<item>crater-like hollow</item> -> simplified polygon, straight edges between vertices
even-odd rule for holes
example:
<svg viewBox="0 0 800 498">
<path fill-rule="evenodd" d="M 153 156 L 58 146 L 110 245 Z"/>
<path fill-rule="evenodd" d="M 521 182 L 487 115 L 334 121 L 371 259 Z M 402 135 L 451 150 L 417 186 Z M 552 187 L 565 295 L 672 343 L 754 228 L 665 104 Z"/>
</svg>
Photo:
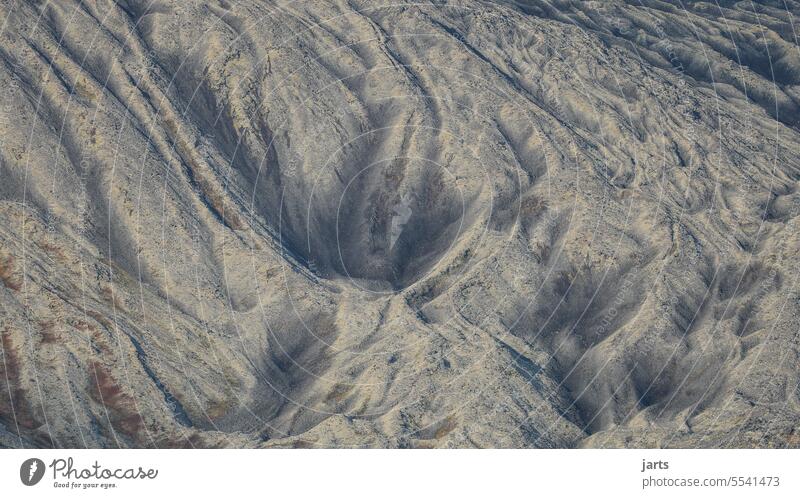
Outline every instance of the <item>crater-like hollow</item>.
<svg viewBox="0 0 800 498">
<path fill-rule="evenodd" d="M 301 252 L 314 272 L 323 277 L 343 277 L 370 291 L 393 291 L 406 287 L 423 277 L 441 259 L 468 227 L 469 197 L 456 186 L 456 178 L 444 167 L 428 159 L 393 158 L 375 162 L 355 172 L 337 189 L 314 189 L 309 202 L 307 219 L 302 233 L 295 227 L 282 233 L 304 236 L 304 240 L 292 240 L 293 247 L 302 247 Z"/>
</svg>

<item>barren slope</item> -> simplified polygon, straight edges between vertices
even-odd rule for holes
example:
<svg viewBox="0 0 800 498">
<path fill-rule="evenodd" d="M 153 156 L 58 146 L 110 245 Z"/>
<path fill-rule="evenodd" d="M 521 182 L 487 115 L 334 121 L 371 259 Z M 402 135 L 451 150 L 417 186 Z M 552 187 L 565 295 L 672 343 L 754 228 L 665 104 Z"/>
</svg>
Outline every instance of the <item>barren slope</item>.
<svg viewBox="0 0 800 498">
<path fill-rule="evenodd" d="M 0 446 L 113 447 L 349 447 L 800 446 L 798 263 L 800 198 L 800 53 L 794 24 L 797 2 L 487 2 L 179 0 L 13 1 L 0 2 L 0 139 Z"/>
</svg>

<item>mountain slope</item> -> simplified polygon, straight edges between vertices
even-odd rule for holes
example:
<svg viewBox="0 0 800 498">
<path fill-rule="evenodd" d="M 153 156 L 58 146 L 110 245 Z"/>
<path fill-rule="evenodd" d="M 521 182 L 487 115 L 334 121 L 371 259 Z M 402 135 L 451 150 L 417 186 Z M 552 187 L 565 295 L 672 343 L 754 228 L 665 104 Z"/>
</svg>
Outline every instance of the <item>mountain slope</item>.
<svg viewBox="0 0 800 498">
<path fill-rule="evenodd" d="M 622 2 L 397 2 L 129 1 L 3 3 L 0 47 L 3 127 L 0 161 L 0 335 L 0 446 L 113 447 L 349 447 L 798 446 L 798 275 L 800 142 L 797 126 L 800 55 L 793 22 L 797 4 Z"/>
</svg>

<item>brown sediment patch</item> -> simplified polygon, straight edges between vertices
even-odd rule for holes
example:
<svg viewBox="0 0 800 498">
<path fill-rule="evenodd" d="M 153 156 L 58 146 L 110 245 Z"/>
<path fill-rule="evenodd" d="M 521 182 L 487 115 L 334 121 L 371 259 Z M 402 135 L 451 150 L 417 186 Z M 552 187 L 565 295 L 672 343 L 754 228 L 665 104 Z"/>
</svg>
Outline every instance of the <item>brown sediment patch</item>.
<svg viewBox="0 0 800 498">
<path fill-rule="evenodd" d="M 0 334 L 0 345 L 2 345 L 3 360 L 0 364 L 0 420 L 7 422 L 5 425 L 10 428 L 18 427 L 22 429 L 32 429 L 41 425 L 34 416 L 27 398 L 25 390 L 21 387 L 20 372 L 20 363 L 18 350 L 13 342 L 12 335 L 8 329 L 4 329 Z"/>
<path fill-rule="evenodd" d="M 291 443 L 291 448 L 296 449 L 312 449 L 316 447 L 315 443 L 310 441 L 297 439 Z"/>
<path fill-rule="evenodd" d="M 128 310 L 120 297 L 120 292 L 112 286 L 108 284 L 101 283 L 100 286 L 101 295 L 104 301 L 113 306 L 116 310 L 124 312 Z"/>
<path fill-rule="evenodd" d="M 59 342 L 61 337 L 57 330 L 56 323 L 52 320 L 42 320 L 38 322 L 41 335 L 40 344 L 51 344 Z"/>
<path fill-rule="evenodd" d="M 800 448 L 800 429 L 795 429 L 792 433 L 785 436 L 786 444 L 786 448 Z"/>
<path fill-rule="evenodd" d="M 133 398 L 125 392 L 122 387 L 113 377 L 108 368 L 96 361 L 89 364 L 90 397 L 105 408 L 112 427 L 119 432 L 134 439 L 139 439 L 139 434 L 144 427 L 144 421 L 137 409 Z"/>
<path fill-rule="evenodd" d="M 434 439 L 440 439 L 444 437 L 454 430 L 457 426 L 457 421 L 451 414 L 439 424 L 435 431 L 434 435 Z"/>
<path fill-rule="evenodd" d="M 458 425 L 457 418 L 453 415 L 448 415 L 447 417 L 423 429 L 418 432 L 419 438 L 413 439 L 410 443 L 413 448 L 426 449 L 434 448 L 438 447 L 442 439 L 455 430 Z"/>
<path fill-rule="evenodd" d="M 36 243 L 38 246 L 55 260 L 62 263 L 67 261 L 67 259 L 62 248 L 56 244 L 50 242 L 45 240 L 42 240 Z"/>
<path fill-rule="evenodd" d="M 330 392 L 326 396 L 324 400 L 327 403 L 331 403 L 338 404 L 344 401 L 348 395 L 353 389 L 353 385 L 341 384 L 336 384 Z"/>
<path fill-rule="evenodd" d="M 9 289 L 15 291 L 21 291 L 22 280 L 15 270 L 15 259 L 13 255 L 5 255 L 0 254 L 0 281 Z"/>
<path fill-rule="evenodd" d="M 414 449 L 435 449 L 437 446 L 437 440 L 415 440 L 410 443 L 410 446 Z"/>
</svg>

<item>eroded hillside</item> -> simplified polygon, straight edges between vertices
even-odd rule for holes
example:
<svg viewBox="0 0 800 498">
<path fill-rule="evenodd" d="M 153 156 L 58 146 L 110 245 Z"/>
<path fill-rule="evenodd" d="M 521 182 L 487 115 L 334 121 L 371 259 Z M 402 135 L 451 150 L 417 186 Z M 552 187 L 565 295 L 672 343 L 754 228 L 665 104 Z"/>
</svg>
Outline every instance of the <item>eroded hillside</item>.
<svg viewBox="0 0 800 498">
<path fill-rule="evenodd" d="M 191 0 L 4 1 L 0 5 L 1 146 L 0 157 L 0 447 L 352 447 L 799 446 L 800 436 L 798 265 L 800 194 L 800 54 L 794 21 L 800 10 L 795 2 L 467 2 Z"/>
</svg>

